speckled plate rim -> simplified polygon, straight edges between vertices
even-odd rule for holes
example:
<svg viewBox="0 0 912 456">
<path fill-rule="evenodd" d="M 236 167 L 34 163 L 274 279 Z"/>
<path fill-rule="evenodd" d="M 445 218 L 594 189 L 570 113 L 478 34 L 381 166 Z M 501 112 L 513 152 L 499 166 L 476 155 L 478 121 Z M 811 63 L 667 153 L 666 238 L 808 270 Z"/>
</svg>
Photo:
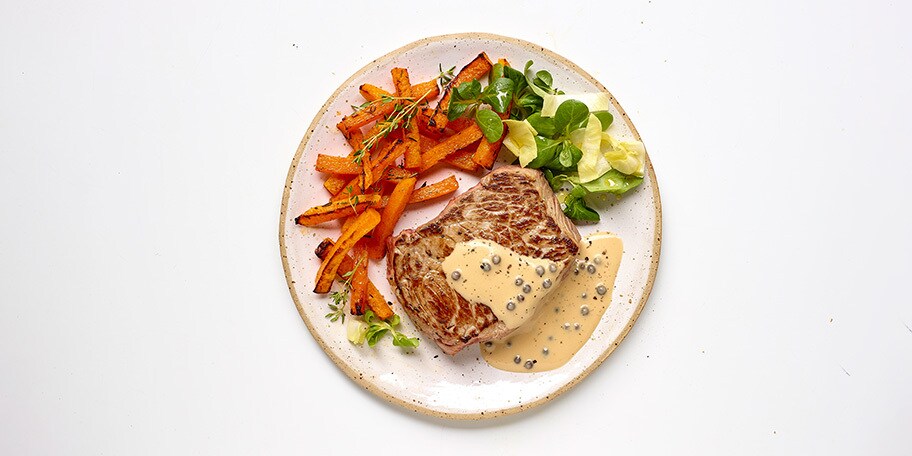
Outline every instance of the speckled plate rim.
<svg viewBox="0 0 912 456">
<path fill-rule="evenodd" d="M 478 38 L 501 41 L 532 49 L 559 61 L 610 95 L 611 102 L 621 115 L 637 140 L 642 139 L 626 113 L 614 97 L 600 82 L 567 58 L 536 44 L 520 39 L 493 34 L 472 32 L 442 35 L 424 38 L 396 49 L 368 63 L 343 82 L 327 100 L 315 116 L 298 147 L 288 172 L 283 193 L 279 227 L 279 246 L 287 284 L 296 307 L 305 324 L 324 352 L 349 378 L 375 395 L 391 403 L 418 413 L 440 418 L 456 420 L 481 420 L 510 415 L 531 409 L 548 402 L 568 391 L 601 365 L 627 335 L 645 306 L 653 286 L 660 258 L 662 214 L 660 196 L 654 169 L 647 153 L 645 164 L 652 183 L 653 199 L 655 204 L 654 251 L 644 291 L 635 311 L 620 334 L 593 363 L 582 372 L 553 393 L 536 401 L 509 408 L 479 413 L 448 413 L 417 405 L 387 393 L 368 380 L 362 378 L 337 356 L 320 336 L 307 316 L 298 297 L 291 274 L 284 237 L 288 206 L 293 179 L 305 148 L 320 119 L 345 87 L 364 74 L 379 61 L 388 59 L 417 47 L 438 41 L 462 38 Z"/>
</svg>

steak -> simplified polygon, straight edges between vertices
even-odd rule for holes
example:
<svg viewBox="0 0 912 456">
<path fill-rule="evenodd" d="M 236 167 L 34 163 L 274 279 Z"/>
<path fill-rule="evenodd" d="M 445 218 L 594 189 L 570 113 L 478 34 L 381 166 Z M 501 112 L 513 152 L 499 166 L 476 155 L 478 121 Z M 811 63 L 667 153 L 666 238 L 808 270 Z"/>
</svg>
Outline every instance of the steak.
<svg viewBox="0 0 912 456">
<path fill-rule="evenodd" d="M 455 243 L 478 239 L 493 241 L 522 255 L 551 260 L 564 266 L 564 272 L 579 250 L 580 235 L 576 228 L 564 214 L 548 183 L 539 171 L 513 166 L 504 166 L 493 171 L 481 179 L 480 183 L 452 200 L 437 217 L 416 229 L 403 230 L 398 236 L 389 240 L 387 278 L 400 303 L 420 331 L 433 338 L 445 353 L 454 355 L 470 344 L 503 338 L 512 332 L 486 305 L 467 301 L 447 283 L 440 263 L 453 251 Z"/>
</svg>

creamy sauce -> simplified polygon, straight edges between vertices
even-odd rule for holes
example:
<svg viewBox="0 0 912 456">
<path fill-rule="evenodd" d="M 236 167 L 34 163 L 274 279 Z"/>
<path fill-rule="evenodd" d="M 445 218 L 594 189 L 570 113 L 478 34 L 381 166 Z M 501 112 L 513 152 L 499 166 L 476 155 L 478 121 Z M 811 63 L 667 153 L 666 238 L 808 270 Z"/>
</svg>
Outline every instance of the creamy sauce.
<svg viewBox="0 0 912 456">
<path fill-rule="evenodd" d="M 557 263 L 547 260 L 521 255 L 508 248 L 491 241 L 478 239 L 455 244 L 454 249 L 441 265 L 450 286 L 468 301 L 487 305 L 497 317 L 510 329 L 518 328 L 531 319 L 549 291 L 557 289 L 563 267 Z"/>
<path fill-rule="evenodd" d="M 538 311 L 517 331 L 504 340 L 482 344 L 481 350 L 484 360 L 495 368 L 515 372 L 537 372 L 555 369 L 567 363 L 592 335 L 596 326 L 610 303 L 616 275 L 623 251 L 623 245 L 620 237 L 607 233 L 596 233 L 581 240 L 579 254 L 562 282 L 543 298 L 538 306 Z M 479 286 L 481 293 L 500 295 L 501 282 L 489 282 Z"/>
</svg>

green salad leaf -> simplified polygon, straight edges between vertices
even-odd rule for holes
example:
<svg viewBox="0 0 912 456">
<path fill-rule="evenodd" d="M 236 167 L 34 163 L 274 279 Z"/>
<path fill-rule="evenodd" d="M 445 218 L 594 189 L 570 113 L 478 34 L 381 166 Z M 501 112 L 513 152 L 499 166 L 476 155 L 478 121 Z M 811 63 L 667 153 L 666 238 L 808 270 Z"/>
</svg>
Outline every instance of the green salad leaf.
<svg viewBox="0 0 912 456">
<path fill-rule="evenodd" d="M 549 183 L 553 191 L 557 192 L 561 190 L 568 181 L 569 183 L 569 176 L 565 174 L 556 174 L 551 170 L 546 168 L 542 170 L 546 179 Z"/>
<path fill-rule="evenodd" d="M 555 160 L 552 160 L 547 166 L 551 169 L 559 171 L 569 171 L 575 168 L 581 160 L 583 156 L 583 152 L 573 144 L 571 143 L 564 142 Z"/>
<path fill-rule="evenodd" d="M 534 158 L 524 166 L 526 167 L 536 169 L 545 167 L 548 164 L 552 162 L 561 150 L 563 143 L 536 134 L 533 138 L 536 149 Z"/>
<path fill-rule="evenodd" d="M 504 125 L 502 120 L 494 111 L 483 109 L 478 109 L 476 113 L 475 119 L 485 138 L 489 143 L 493 143 L 501 138 L 504 130 Z"/>
<path fill-rule="evenodd" d="M 367 341 L 368 345 L 372 347 L 376 345 L 387 333 L 391 334 L 393 338 L 393 345 L 400 347 L 414 348 L 418 346 L 420 342 L 418 338 L 409 337 L 395 329 L 401 322 L 399 315 L 394 314 L 386 321 L 378 319 L 372 311 L 368 310 L 363 317 L 363 322 L 368 326 L 362 338 Z"/>
<path fill-rule="evenodd" d="M 465 82 L 456 87 L 451 98 L 456 101 L 465 100 L 475 100 L 481 95 L 481 83 L 477 80 L 474 80 Z"/>
<path fill-rule="evenodd" d="M 511 101 L 514 88 L 514 84 L 512 79 L 501 77 L 496 79 L 482 91 L 478 100 L 489 105 L 492 109 L 498 113 L 504 113 L 507 109 Z"/>
<path fill-rule="evenodd" d="M 602 131 L 606 131 L 610 126 L 613 122 L 613 116 L 610 112 L 606 111 L 596 111 L 592 113 L 599 119 L 602 129 Z"/>
<path fill-rule="evenodd" d="M 587 206 L 583 199 L 589 192 L 584 186 L 576 186 L 569 193 L 564 200 L 565 206 L 564 213 L 572 219 L 585 221 L 598 222 L 600 218 L 599 214 L 595 211 Z"/>
<path fill-rule="evenodd" d="M 587 106 L 582 102 L 575 100 L 567 100 L 559 106 L 553 118 L 553 124 L 557 133 L 565 136 L 576 130 L 585 126 L 589 117 L 589 111 Z"/>
<path fill-rule="evenodd" d="M 513 80 L 505 77 L 491 78 L 492 82 L 483 89 L 477 79 L 460 84 L 453 89 L 450 96 L 450 104 L 447 108 L 447 119 L 452 120 L 457 119 L 465 115 L 474 115 L 481 105 L 485 104 L 498 113 L 505 113 L 513 98 Z"/>
<path fill-rule="evenodd" d="M 610 193 L 620 195 L 636 187 L 642 183 L 643 178 L 624 174 L 615 169 L 608 171 L 596 179 L 592 181 L 584 183 L 579 182 L 578 177 L 569 177 L 567 180 L 574 184 L 585 188 L 592 193 Z"/>
<path fill-rule="evenodd" d="M 540 113 L 536 112 L 524 119 L 529 122 L 532 127 L 536 130 L 539 135 L 545 138 L 552 138 L 556 136 L 557 130 L 554 124 L 554 118 L 549 118 L 541 117 Z"/>
</svg>

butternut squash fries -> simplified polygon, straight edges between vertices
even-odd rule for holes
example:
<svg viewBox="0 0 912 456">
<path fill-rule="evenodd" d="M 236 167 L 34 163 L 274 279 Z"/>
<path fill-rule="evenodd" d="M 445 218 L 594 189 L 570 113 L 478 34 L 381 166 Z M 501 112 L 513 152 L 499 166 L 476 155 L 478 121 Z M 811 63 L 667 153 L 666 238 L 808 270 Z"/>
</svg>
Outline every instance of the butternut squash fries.
<svg viewBox="0 0 912 456">
<path fill-rule="evenodd" d="M 380 222 L 374 230 L 372 239 L 372 243 L 369 251 L 371 259 L 380 259 L 385 255 L 387 240 L 392 234 L 396 224 L 404 211 L 412 195 L 416 182 L 416 177 L 411 177 L 399 181 L 390 195 L 386 205 L 383 210 Z"/>
<path fill-rule="evenodd" d="M 369 279 L 366 281 L 368 293 L 368 305 L 373 312 L 380 318 L 384 320 L 393 315 L 392 309 L 374 284 Z M 349 255 L 345 255 L 337 271 L 336 280 L 342 283 L 346 283 L 354 274 L 355 260 Z M 315 249 L 315 254 L 319 259 L 323 260 L 327 257 L 330 250 L 334 245 L 334 241 L 326 237 Z"/>
<path fill-rule="evenodd" d="M 351 276 L 351 294 L 350 299 L 351 313 L 355 315 L 363 315 L 368 306 L 368 288 L 367 284 L 368 280 L 367 272 L 368 254 L 363 241 L 358 243 L 354 249 L 355 266 Z"/>
<path fill-rule="evenodd" d="M 450 80 L 434 109 L 427 104 L 441 96 L 437 78 L 413 85 L 407 68 L 391 69 L 392 90 L 369 84 L 360 85 L 359 90 L 365 102 L 337 124 L 351 150 L 338 155 L 320 154 L 316 156 L 315 170 L 326 175 L 324 186 L 330 194 L 329 203 L 306 210 L 294 220 L 301 226 L 313 226 L 336 220 L 340 220 L 341 232 L 337 240 L 324 239 L 314 251 L 321 263 L 316 275 L 314 293 L 329 293 L 335 280 L 341 282 L 349 294 L 347 311 L 359 316 L 370 310 L 382 321 L 394 316 L 393 309 L 367 276 L 372 261 L 382 259 L 386 254 L 388 240 L 395 232 L 398 223 L 409 206 L 453 194 L 460 187 L 455 174 L 428 185 L 426 171 L 439 166 L 450 167 L 467 172 L 475 172 L 482 168 L 491 169 L 502 142 L 489 143 L 472 117 L 462 117 L 449 122 L 447 112 L 452 92 L 459 84 L 485 78 L 493 66 L 486 54 L 481 53 Z M 509 108 L 500 118 L 509 116 Z"/>
<path fill-rule="evenodd" d="M 348 229 L 344 231 L 330 250 L 318 269 L 314 289 L 314 293 L 328 293 L 340 265 L 350 249 L 362 238 L 373 230 L 380 221 L 380 215 L 376 210 L 368 208 L 358 216 Z"/>
<path fill-rule="evenodd" d="M 351 215 L 358 212 L 361 212 L 368 207 L 378 204 L 382 199 L 380 195 L 373 194 L 371 195 L 354 195 L 351 197 L 343 200 L 333 201 L 321 206 L 317 206 L 307 210 L 295 219 L 297 224 L 305 226 L 312 226 Z"/>
</svg>

